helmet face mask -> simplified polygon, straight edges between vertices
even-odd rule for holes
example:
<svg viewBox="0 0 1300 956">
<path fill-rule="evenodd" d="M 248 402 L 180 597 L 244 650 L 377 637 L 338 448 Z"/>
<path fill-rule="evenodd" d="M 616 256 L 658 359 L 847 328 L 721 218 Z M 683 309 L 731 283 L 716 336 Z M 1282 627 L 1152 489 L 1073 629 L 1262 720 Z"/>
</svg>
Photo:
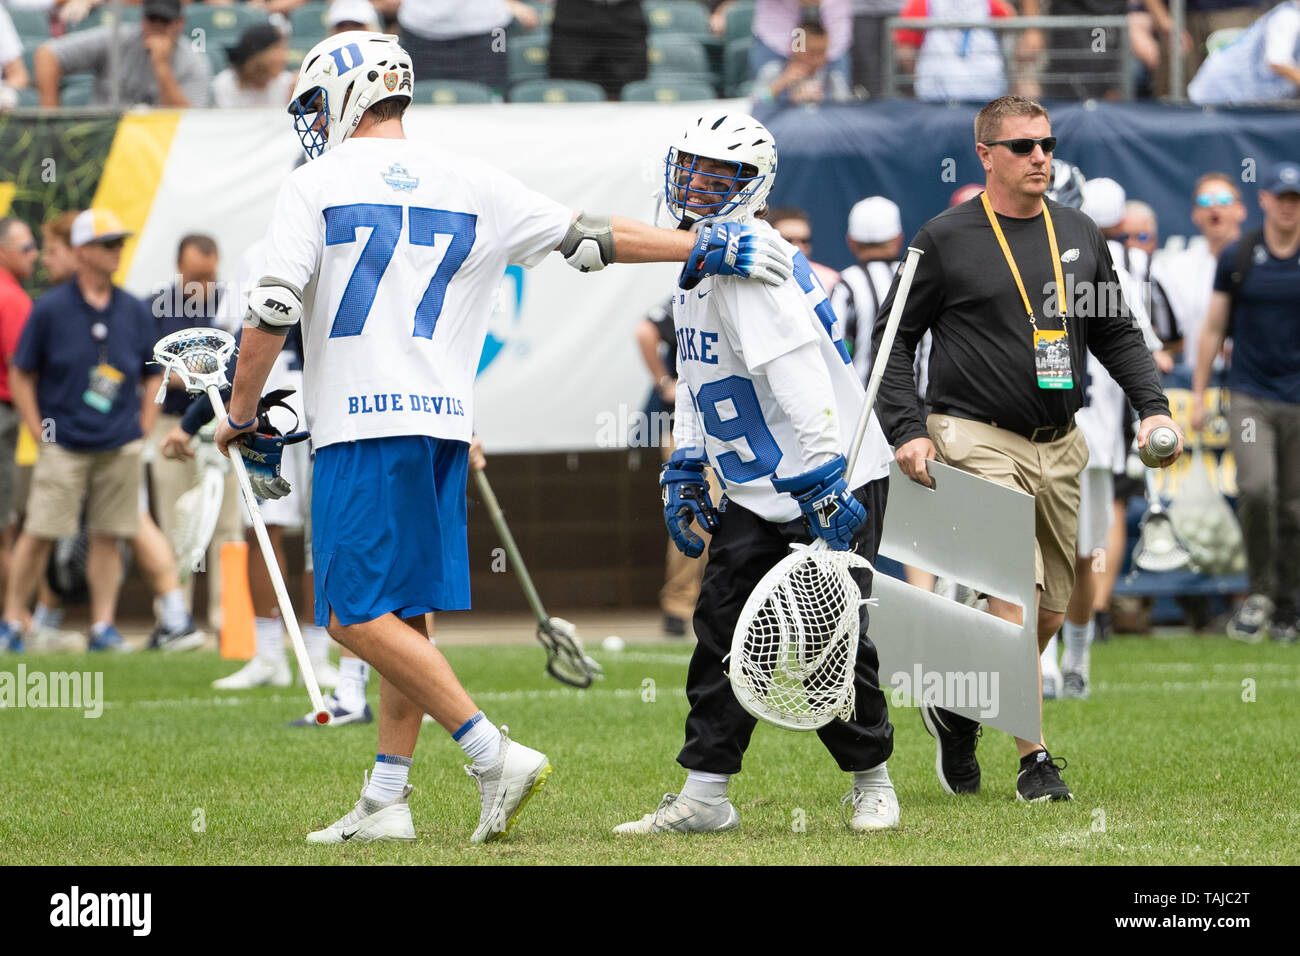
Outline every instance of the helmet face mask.
<svg viewBox="0 0 1300 956">
<path fill-rule="evenodd" d="M 1074 208 L 1081 208 L 1083 201 L 1083 184 L 1087 179 L 1079 168 L 1065 160 L 1053 158 L 1051 165 L 1051 181 L 1044 195 L 1060 204 Z"/>
<path fill-rule="evenodd" d="M 288 109 L 309 160 L 316 158 L 348 138 L 358 126 L 366 110 L 385 99 L 400 98 L 409 103 L 413 96 L 413 73 L 409 54 L 401 47 L 396 36 L 364 31 L 349 31 L 332 36 L 313 47 L 304 58 Z"/>
<path fill-rule="evenodd" d="M 738 113 L 715 113 L 699 117 L 669 149 L 665 161 L 663 209 L 682 228 L 689 228 L 699 221 L 711 219 L 749 219 L 763 209 L 774 179 L 777 162 L 776 148 L 770 133 L 752 117 Z"/>
</svg>

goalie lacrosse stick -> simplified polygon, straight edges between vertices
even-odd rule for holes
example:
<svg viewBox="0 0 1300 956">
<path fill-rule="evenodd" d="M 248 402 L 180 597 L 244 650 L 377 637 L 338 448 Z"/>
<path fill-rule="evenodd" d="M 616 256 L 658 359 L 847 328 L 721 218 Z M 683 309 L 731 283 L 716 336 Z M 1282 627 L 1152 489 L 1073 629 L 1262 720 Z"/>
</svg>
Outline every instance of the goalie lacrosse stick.
<svg viewBox="0 0 1300 956">
<path fill-rule="evenodd" d="M 730 682 L 739 704 L 754 717 L 789 730 L 816 730 L 837 717 L 848 719 L 856 707 L 854 681 L 859 638 L 859 608 L 865 603 L 850 571 L 856 568 L 874 570 L 868 560 L 851 551 L 834 551 L 820 538 L 810 545 L 792 544 L 792 552 L 769 570 L 755 587 L 737 619 L 730 655 Z M 873 368 L 844 474 L 850 480 L 862 447 L 872 411 L 922 251 L 910 246 Z"/>
<path fill-rule="evenodd" d="M 473 470 L 476 484 L 494 526 L 506 550 L 508 559 L 518 578 L 526 598 L 538 621 L 537 638 L 547 651 L 546 672 L 561 682 L 581 689 L 589 687 L 593 680 L 604 676 L 599 664 L 587 656 L 572 624 L 560 618 L 552 618 L 547 615 L 505 520 L 504 514 L 488 481 L 484 469 Z"/>
<path fill-rule="evenodd" d="M 219 389 L 227 383 L 225 369 L 236 348 L 233 337 L 223 330 L 212 328 L 192 328 L 173 333 L 156 342 L 154 359 L 164 367 L 164 380 L 156 399 L 160 404 L 165 396 L 167 373 L 174 373 L 190 393 L 206 393 L 219 422 L 228 416 Z M 241 456 L 235 451 L 230 456 L 244 503 L 249 515 L 273 585 L 282 617 L 289 634 L 301 675 L 309 693 L 315 722 L 320 725 L 330 724 L 332 716 L 324 703 L 287 590 Z"/>
<path fill-rule="evenodd" d="M 1176 570 L 1189 564 L 1191 551 L 1179 536 L 1170 517 L 1165 510 L 1155 486 L 1153 469 L 1144 468 L 1148 509 L 1141 519 L 1138 540 L 1132 556 L 1133 565 L 1143 570 L 1155 572 Z"/>
<path fill-rule="evenodd" d="M 214 422 L 201 429 L 197 437 L 199 445 L 195 455 L 199 474 L 199 482 L 180 496 L 175 505 L 175 518 L 172 541 L 182 583 L 186 581 L 198 568 L 209 547 L 219 519 L 224 497 L 225 476 L 230 465 L 213 444 Z"/>
</svg>

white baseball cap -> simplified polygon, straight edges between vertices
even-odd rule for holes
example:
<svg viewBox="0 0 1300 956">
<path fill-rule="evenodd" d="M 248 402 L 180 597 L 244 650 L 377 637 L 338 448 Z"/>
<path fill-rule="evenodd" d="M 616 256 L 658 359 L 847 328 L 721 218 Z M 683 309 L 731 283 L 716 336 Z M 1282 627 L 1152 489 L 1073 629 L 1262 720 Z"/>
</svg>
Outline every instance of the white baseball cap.
<svg viewBox="0 0 1300 956">
<path fill-rule="evenodd" d="M 1093 220 L 1099 228 L 1106 229 L 1118 226 L 1124 217 L 1127 197 L 1124 188 L 1113 179 L 1103 177 L 1086 180 L 1082 188 L 1082 198 L 1081 210 Z"/>
<path fill-rule="evenodd" d="M 73 222 L 70 231 L 71 246 L 75 248 L 94 242 L 104 242 L 128 237 L 133 234 L 124 228 L 119 218 L 112 210 L 105 208 L 92 208 L 81 212 Z"/>
<path fill-rule="evenodd" d="M 848 220 L 848 236 L 853 241 L 865 244 L 873 244 L 888 241 L 900 235 L 902 231 L 901 219 L 899 207 L 895 203 L 883 196 L 872 196 L 858 202 L 851 209 Z"/>
<path fill-rule="evenodd" d="M 372 4 L 367 0 L 333 0 L 326 14 L 326 25 L 332 29 L 343 23 L 358 23 L 374 27 L 377 31 L 379 27 L 379 18 Z"/>
</svg>

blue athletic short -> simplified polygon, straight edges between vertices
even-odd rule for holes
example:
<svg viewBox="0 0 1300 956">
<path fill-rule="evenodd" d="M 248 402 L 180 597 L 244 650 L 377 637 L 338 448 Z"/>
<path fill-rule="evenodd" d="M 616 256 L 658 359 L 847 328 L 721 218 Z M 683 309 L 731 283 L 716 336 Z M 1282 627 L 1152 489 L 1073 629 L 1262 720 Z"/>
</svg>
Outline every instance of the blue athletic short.
<svg viewBox="0 0 1300 956">
<path fill-rule="evenodd" d="M 342 625 L 362 624 L 391 612 L 405 618 L 428 612 L 470 608 L 466 513 L 467 443 L 423 436 L 402 436 L 333 444 L 316 449 L 313 472 L 312 518 L 316 624 L 328 625 L 331 608 Z"/>
</svg>

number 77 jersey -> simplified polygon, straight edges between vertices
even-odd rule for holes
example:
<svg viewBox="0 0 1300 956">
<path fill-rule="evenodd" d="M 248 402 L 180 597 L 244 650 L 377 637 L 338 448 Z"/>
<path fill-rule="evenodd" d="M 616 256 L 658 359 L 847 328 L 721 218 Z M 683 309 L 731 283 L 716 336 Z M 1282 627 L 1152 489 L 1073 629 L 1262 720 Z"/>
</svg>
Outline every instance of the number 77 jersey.
<svg viewBox="0 0 1300 956">
<path fill-rule="evenodd" d="M 535 265 L 561 242 L 573 212 L 495 169 L 410 140 L 351 138 L 321 157 L 295 170 L 281 189 L 268 232 L 265 274 L 303 290 L 304 396 L 307 423 L 316 446 L 378 437 L 425 435 L 468 442 L 472 435 L 472 386 L 494 300 L 508 264 Z"/>
</svg>

